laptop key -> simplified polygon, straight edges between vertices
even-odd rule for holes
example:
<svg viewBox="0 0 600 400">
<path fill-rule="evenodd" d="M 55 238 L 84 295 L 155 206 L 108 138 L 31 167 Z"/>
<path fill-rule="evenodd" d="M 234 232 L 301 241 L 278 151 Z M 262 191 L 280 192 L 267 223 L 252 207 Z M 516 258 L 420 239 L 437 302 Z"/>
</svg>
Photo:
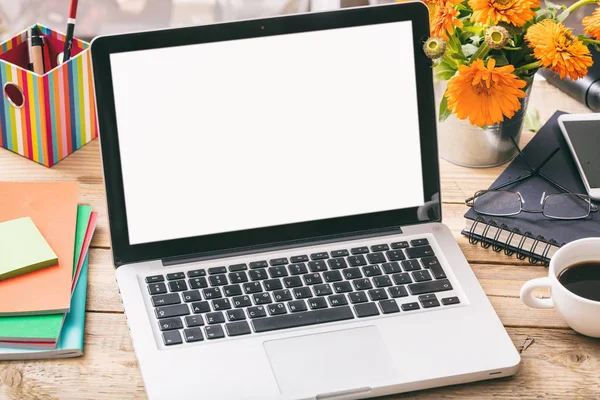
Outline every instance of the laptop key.
<svg viewBox="0 0 600 400">
<path fill-rule="evenodd" d="M 427 245 L 429 244 L 428 239 L 424 238 L 423 239 L 419 239 L 411 240 L 411 246 L 422 246 Z"/>
<path fill-rule="evenodd" d="M 254 304 L 256 305 L 262 305 L 272 303 L 272 299 L 270 293 L 266 292 L 262 292 L 264 293 L 253 294 Z"/>
<path fill-rule="evenodd" d="M 223 290 L 224 292 L 227 297 L 230 297 L 242 295 L 242 289 L 240 285 L 236 284 L 234 285 L 223 286 Z"/>
<path fill-rule="evenodd" d="M 201 315 L 192 315 L 190 316 L 186 316 L 185 318 L 186 326 L 189 327 L 203 326 L 204 325 L 204 321 Z"/>
<path fill-rule="evenodd" d="M 279 258 L 273 259 L 270 260 L 270 265 L 272 266 L 276 266 L 288 264 L 288 259 L 284 257 L 283 258 Z"/>
<path fill-rule="evenodd" d="M 168 282 L 169 290 L 172 292 L 177 292 L 184 291 L 188 289 L 186 282 L 183 280 L 178 280 L 176 281 L 172 281 Z"/>
<path fill-rule="evenodd" d="M 263 281 L 263 285 L 266 291 L 267 290 L 268 291 L 279 290 L 283 288 L 282 284 L 280 279 L 271 279 Z"/>
<path fill-rule="evenodd" d="M 226 311 L 227 319 L 230 321 L 246 320 L 246 316 L 244 310 L 240 309 L 232 309 L 234 310 L 230 310 Z"/>
<path fill-rule="evenodd" d="M 171 331 L 167 331 L 162 333 L 163 341 L 164 345 L 168 346 L 173 345 L 181 344 L 182 343 L 182 339 L 180 334 L 178 330 L 175 330 Z"/>
<path fill-rule="evenodd" d="M 354 316 L 349 306 L 338 307 L 320 310 L 295 313 L 289 314 L 254 320 L 252 322 L 255 332 L 264 332 L 290 328 L 314 325 L 323 323 L 354 319 Z"/>
<path fill-rule="evenodd" d="M 205 277 L 196 277 L 198 278 L 189 279 L 189 284 L 191 289 L 195 289 L 206 288 L 208 287 L 208 283 Z"/>
<path fill-rule="evenodd" d="M 311 261 L 307 264 L 311 272 L 321 272 L 326 271 L 328 270 L 327 265 L 324 260 L 320 260 L 316 261 Z"/>
<path fill-rule="evenodd" d="M 348 250 L 342 249 L 344 250 L 339 250 L 331 251 L 330 253 L 332 258 L 333 257 L 345 257 L 349 255 L 349 254 Z"/>
<path fill-rule="evenodd" d="M 368 247 L 364 246 L 361 247 L 353 248 L 351 249 L 351 253 L 354 255 L 370 253 Z"/>
<path fill-rule="evenodd" d="M 285 266 L 274 266 L 276 267 L 271 267 L 268 269 L 269 275 L 273 278 L 283 277 L 288 276 L 288 274 Z"/>
<path fill-rule="evenodd" d="M 345 295 L 341 294 L 335 294 L 337 295 L 332 295 L 328 297 L 330 305 L 333 307 L 337 307 L 346 305 L 349 303 L 348 302 Z"/>
<path fill-rule="evenodd" d="M 399 241 L 401 242 L 397 242 L 391 243 L 391 248 L 394 249 L 400 249 L 409 247 L 409 243 L 406 241 Z"/>
<path fill-rule="evenodd" d="M 384 251 L 389 250 L 389 246 L 386 244 L 380 244 L 376 245 L 372 245 L 371 247 L 371 251 L 374 252 L 380 252 Z"/>
<path fill-rule="evenodd" d="M 408 286 L 410 293 L 414 295 L 452 290 L 452 286 L 449 280 L 443 279 L 444 280 L 439 280 L 417 283 L 412 284 Z"/>
<path fill-rule="evenodd" d="M 162 294 L 167 293 L 167 289 L 165 284 L 161 282 L 157 283 L 155 283 L 148 285 L 148 290 L 150 294 L 151 295 Z"/>
<path fill-rule="evenodd" d="M 424 257 L 433 256 L 434 252 L 431 246 L 427 245 L 426 246 L 412 247 L 405 250 L 408 257 L 411 258 L 420 258 Z"/>
<path fill-rule="evenodd" d="M 400 265 L 396 262 L 390 262 L 386 263 L 382 264 L 383 271 L 387 274 L 402 272 Z"/>
<path fill-rule="evenodd" d="M 383 300 L 388 298 L 387 292 L 383 289 L 373 289 L 368 291 L 369 296 L 373 302 L 374 301 Z"/>
<path fill-rule="evenodd" d="M 257 306 L 253 307 L 249 307 L 246 309 L 248 316 L 252 319 L 257 318 L 266 317 L 266 311 L 264 307 L 262 306 Z"/>
<path fill-rule="evenodd" d="M 395 300 L 391 299 L 389 300 L 384 300 L 379 302 L 379 306 L 383 314 L 387 314 L 400 312 L 400 310 Z"/>
<path fill-rule="evenodd" d="M 307 255 L 300 255 L 298 256 L 294 256 L 290 258 L 290 262 L 293 263 L 298 263 L 310 261 Z"/>
<path fill-rule="evenodd" d="M 262 287 L 260 283 L 261 282 L 251 282 L 247 283 L 243 283 L 243 287 L 246 294 L 250 294 L 262 292 Z"/>
<path fill-rule="evenodd" d="M 414 259 L 410 259 L 412 260 L 406 260 L 402 261 L 402 266 L 403 270 L 409 272 L 409 271 L 413 271 L 421 269 L 421 267 L 418 260 Z"/>
<path fill-rule="evenodd" d="M 352 292 L 352 286 L 350 282 L 346 281 L 341 281 L 343 282 L 336 282 L 333 284 L 334 290 L 337 293 L 343 293 Z"/>
<path fill-rule="evenodd" d="M 323 273 L 323 277 L 325 278 L 325 282 L 336 282 L 344 280 L 341 274 L 340 271 L 336 270 L 331 270 L 333 271 L 328 271 Z"/>
<path fill-rule="evenodd" d="M 403 251 L 399 249 L 397 250 L 391 250 L 387 252 L 386 253 L 389 260 L 390 261 L 396 261 L 405 260 L 406 258 Z"/>
<path fill-rule="evenodd" d="M 412 283 L 412 279 L 408 273 L 401 273 L 392 275 L 393 280 L 396 285 L 400 285 Z"/>
<path fill-rule="evenodd" d="M 319 253 L 314 253 L 310 255 L 311 260 L 320 260 L 327 259 L 329 258 L 329 254 L 326 252 L 317 252 Z"/>
<path fill-rule="evenodd" d="M 205 317 L 208 324 L 215 324 L 224 323 L 225 319 L 223 313 L 219 311 L 220 312 L 213 312 L 205 314 Z"/>
<path fill-rule="evenodd" d="M 408 292 L 405 286 L 393 286 L 395 287 L 390 287 L 388 290 L 391 297 L 394 298 L 404 297 L 408 296 Z"/>
<path fill-rule="evenodd" d="M 185 302 L 193 302 L 202 300 L 200 292 L 197 290 L 192 290 L 190 291 L 186 291 L 182 293 L 183 298 Z"/>
<path fill-rule="evenodd" d="M 278 290 L 273 292 L 273 297 L 277 303 L 278 302 L 288 301 L 292 300 L 292 295 L 290 291 L 286 289 L 282 290 Z"/>
<path fill-rule="evenodd" d="M 251 332 L 250 328 L 247 322 L 243 321 L 239 321 L 241 322 L 236 322 L 225 324 L 225 327 L 227 331 L 227 334 L 232 337 L 243 335 L 250 334 Z"/>
<path fill-rule="evenodd" d="M 330 269 L 334 270 L 347 268 L 348 266 L 344 258 L 332 258 L 334 259 L 329 259 L 327 262 L 329 266 Z"/>
<path fill-rule="evenodd" d="M 212 326 L 208 326 L 205 328 L 206 338 L 210 340 L 215 339 L 224 338 L 225 336 L 222 326 L 218 325 L 214 325 Z"/>
<path fill-rule="evenodd" d="M 375 303 L 365 303 L 361 304 L 358 304 L 354 305 L 354 308 L 356 313 L 359 318 L 374 316 L 379 315 L 379 311 Z"/>
<path fill-rule="evenodd" d="M 175 318 L 164 319 L 158 322 L 159 323 L 159 327 L 161 331 L 164 331 L 176 329 L 182 329 L 183 325 L 181 320 L 179 317 Z"/>
<path fill-rule="evenodd" d="M 411 303 L 406 303 L 401 305 L 402 310 L 405 311 L 409 311 L 421 309 L 418 303 L 417 302 L 413 302 Z"/>
<path fill-rule="evenodd" d="M 216 299 L 222 297 L 222 293 L 219 287 L 214 287 L 216 288 L 209 288 L 203 289 L 203 295 L 206 300 Z"/>
<path fill-rule="evenodd" d="M 370 264 L 379 264 L 383 263 L 387 261 L 385 256 L 383 253 L 379 252 L 377 253 L 371 253 L 367 255 L 367 260 L 368 260 Z"/>
<path fill-rule="evenodd" d="M 296 300 L 288 303 L 289 310 L 293 313 L 295 312 L 299 312 L 306 311 L 307 309 L 306 302 L 303 300 Z"/>
<path fill-rule="evenodd" d="M 225 266 L 221 266 L 217 267 L 212 267 L 208 269 L 208 271 L 209 275 L 218 274 L 224 274 L 228 271 L 227 270 Z"/>
<path fill-rule="evenodd" d="M 368 300 L 367 296 L 365 292 L 361 291 L 362 292 L 357 292 L 349 293 L 348 296 L 350 300 L 350 302 L 354 304 L 359 303 L 364 303 L 368 301 Z"/>
<path fill-rule="evenodd" d="M 389 276 L 385 275 L 381 276 L 377 276 L 373 278 L 373 280 L 375 287 L 379 288 L 383 287 L 392 286 L 392 282 Z"/>
<path fill-rule="evenodd" d="M 145 278 L 145 282 L 148 283 L 152 283 L 163 282 L 164 280 L 164 279 L 163 275 L 156 275 L 152 276 L 149 276 Z"/>
<path fill-rule="evenodd" d="M 377 276 L 382 275 L 382 273 L 381 268 L 377 265 L 370 265 L 362 268 L 363 273 L 365 277 Z"/>
<path fill-rule="evenodd" d="M 215 275 L 209 276 L 209 281 L 211 286 L 221 286 L 226 285 L 229 283 L 226 275 L 218 274 L 220 275 Z"/>
<path fill-rule="evenodd" d="M 191 304 L 192 312 L 196 314 L 205 313 L 210 312 L 211 310 L 210 305 L 208 301 L 204 301 L 200 302 L 196 302 Z"/>
<path fill-rule="evenodd" d="M 187 315 L 189 315 L 190 311 L 187 304 L 180 304 L 178 305 L 167 306 L 159 307 L 155 308 L 155 314 L 158 319 L 169 318 Z"/>
<path fill-rule="evenodd" d="M 232 272 L 236 272 L 243 271 L 248 269 L 247 265 L 244 263 L 239 263 L 241 264 L 230 265 L 229 267 L 229 271 Z"/>
<path fill-rule="evenodd" d="M 424 308 L 428 308 L 439 307 L 440 305 L 439 301 L 438 300 L 434 294 L 427 294 L 429 295 L 425 295 L 419 296 L 419 303 L 420 301 L 422 307 Z"/>
<path fill-rule="evenodd" d="M 348 268 L 343 271 L 343 274 L 346 279 L 351 280 L 361 278 L 363 277 L 361 270 L 358 268 Z"/>
<path fill-rule="evenodd" d="M 460 299 L 458 297 L 454 296 L 454 297 L 443 298 L 441 301 L 443 305 L 449 305 L 458 304 L 460 303 Z"/>
<path fill-rule="evenodd" d="M 353 256 L 349 256 L 348 258 L 348 262 L 350 266 L 355 267 L 367 265 L 366 258 L 362 255 L 355 255 Z"/>
<path fill-rule="evenodd" d="M 244 307 L 248 307 L 252 305 L 251 299 L 248 295 L 244 295 L 242 296 L 237 296 L 232 298 L 233 303 L 234 307 L 239 308 Z"/>
<path fill-rule="evenodd" d="M 212 306 L 213 310 L 218 311 L 223 310 L 227 310 L 232 308 L 230 301 L 227 297 L 222 299 L 217 299 L 212 301 Z"/>
<path fill-rule="evenodd" d="M 357 279 L 353 281 L 354 286 L 356 290 L 361 290 L 372 289 L 373 286 L 372 285 L 369 279 L 365 278 L 361 279 Z"/>
<path fill-rule="evenodd" d="M 268 263 L 266 261 L 262 260 L 263 261 L 257 261 L 251 262 L 249 263 L 250 269 L 263 268 L 264 268 L 268 267 Z"/>
<path fill-rule="evenodd" d="M 202 276 L 206 276 L 206 270 L 204 269 L 198 269 L 196 270 L 188 271 L 187 275 L 189 279 L 190 278 L 198 277 Z"/>
<path fill-rule="evenodd" d="M 287 314 L 287 310 L 284 303 L 275 303 L 275 304 L 271 304 L 267 306 L 267 309 L 269 313 L 269 315 L 273 316 L 274 315 Z"/>
<path fill-rule="evenodd" d="M 246 273 L 247 272 L 241 271 L 239 272 L 232 272 L 228 275 L 230 283 L 241 283 L 248 282 L 248 277 Z"/>
<path fill-rule="evenodd" d="M 428 268 L 435 279 L 443 279 L 447 277 L 438 259 L 434 256 L 435 257 L 422 258 L 421 261 L 426 269 L 427 268 Z"/>
<path fill-rule="evenodd" d="M 323 281 L 320 274 L 318 273 L 314 273 L 310 274 L 307 274 L 303 275 L 304 282 L 308 285 L 310 285 L 321 284 Z"/>
<path fill-rule="evenodd" d="M 413 280 L 416 282 L 430 281 L 432 278 L 428 270 L 418 270 L 420 271 L 416 271 L 412 272 Z"/>
<path fill-rule="evenodd" d="M 300 275 L 308 273 L 308 269 L 304 263 L 297 263 L 295 264 L 290 264 L 288 267 L 289 273 L 292 275 Z"/>
<path fill-rule="evenodd" d="M 204 340 L 204 338 L 202 332 L 200 328 L 187 328 L 189 329 L 184 329 L 184 337 L 186 342 L 188 343 L 200 341 Z"/>
<path fill-rule="evenodd" d="M 293 277 L 289 277 L 283 278 L 283 282 L 285 287 L 287 288 L 291 288 L 298 287 L 302 286 L 302 281 L 300 277 L 298 276 L 291 276 Z"/>
<path fill-rule="evenodd" d="M 167 274 L 167 279 L 170 280 L 176 280 L 185 279 L 185 274 L 182 272 L 177 272 L 175 273 L 171 273 Z"/>
<path fill-rule="evenodd" d="M 171 294 L 158 295 L 152 296 L 152 303 L 154 307 L 169 305 L 177 304 L 181 303 L 181 299 L 178 293 L 169 293 Z"/>
<path fill-rule="evenodd" d="M 313 286 L 313 290 L 316 296 L 325 296 L 333 294 L 332 287 L 328 284 L 321 284 Z"/>
<path fill-rule="evenodd" d="M 249 270 L 249 276 L 252 281 L 263 280 L 267 279 L 268 277 L 267 273 L 265 269 L 257 269 L 253 270 Z"/>
<path fill-rule="evenodd" d="M 325 298 L 318 297 L 316 298 L 312 298 L 308 300 L 308 303 L 311 309 L 318 309 L 327 308 L 327 302 Z"/>
<path fill-rule="evenodd" d="M 311 298 L 312 296 L 312 292 L 309 287 L 300 287 L 294 289 L 294 297 L 297 299 L 302 299 Z"/>
</svg>

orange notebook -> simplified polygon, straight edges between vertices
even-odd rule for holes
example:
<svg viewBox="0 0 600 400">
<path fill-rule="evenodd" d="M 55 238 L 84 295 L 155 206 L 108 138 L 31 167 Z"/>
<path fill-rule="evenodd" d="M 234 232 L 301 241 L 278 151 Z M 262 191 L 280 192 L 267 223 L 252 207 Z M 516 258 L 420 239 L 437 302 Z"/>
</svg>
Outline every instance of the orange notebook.
<svg viewBox="0 0 600 400">
<path fill-rule="evenodd" d="M 0 282 L 0 316 L 61 313 L 69 311 L 70 303 L 78 197 L 78 182 L 0 182 L 0 222 L 23 217 L 30 217 L 58 257 L 58 265 L 50 267 Z"/>
</svg>

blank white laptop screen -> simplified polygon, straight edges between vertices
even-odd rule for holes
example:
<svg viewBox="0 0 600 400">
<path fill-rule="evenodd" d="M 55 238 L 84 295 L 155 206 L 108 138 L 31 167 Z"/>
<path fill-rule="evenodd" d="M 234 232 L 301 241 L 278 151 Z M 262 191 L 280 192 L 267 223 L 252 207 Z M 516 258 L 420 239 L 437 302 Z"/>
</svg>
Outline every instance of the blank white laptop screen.
<svg viewBox="0 0 600 400">
<path fill-rule="evenodd" d="M 113 80 L 129 239 L 131 244 L 136 244 L 419 206 L 424 200 L 411 21 L 113 54 L 110 59 Z"/>
</svg>

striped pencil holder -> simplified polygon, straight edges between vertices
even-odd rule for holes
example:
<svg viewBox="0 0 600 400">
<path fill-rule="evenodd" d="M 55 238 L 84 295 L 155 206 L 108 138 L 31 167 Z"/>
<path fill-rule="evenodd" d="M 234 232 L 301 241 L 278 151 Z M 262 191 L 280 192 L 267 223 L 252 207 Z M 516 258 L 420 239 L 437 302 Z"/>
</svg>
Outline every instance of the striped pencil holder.
<svg viewBox="0 0 600 400">
<path fill-rule="evenodd" d="M 92 77 L 91 57 L 88 43 L 75 39 L 72 48 L 72 58 L 65 63 L 58 65 L 57 56 L 63 52 L 65 36 L 42 25 L 37 25 L 44 40 L 44 62 L 46 72 L 43 76 L 28 70 L 29 58 L 29 49 L 26 30 L 0 45 L 0 83 L 2 90 L 0 97 L 0 146 L 12 151 L 43 165 L 50 167 L 97 137 L 98 133 Z"/>
</svg>

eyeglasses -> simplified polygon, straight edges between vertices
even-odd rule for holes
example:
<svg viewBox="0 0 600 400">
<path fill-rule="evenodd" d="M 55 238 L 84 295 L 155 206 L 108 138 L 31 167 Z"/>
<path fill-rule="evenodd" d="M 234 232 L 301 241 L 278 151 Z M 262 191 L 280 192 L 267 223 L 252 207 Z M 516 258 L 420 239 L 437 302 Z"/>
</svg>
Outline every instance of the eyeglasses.
<svg viewBox="0 0 600 400">
<path fill-rule="evenodd" d="M 556 148 L 537 168 L 533 168 L 527 161 L 513 138 L 511 138 L 512 142 L 530 170 L 528 174 L 506 183 L 498 185 L 490 189 L 476 192 L 474 196 L 465 200 L 467 206 L 472 207 L 477 213 L 492 216 L 514 216 L 522 212 L 543 214 L 547 218 L 562 220 L 582 219 L 589 216 L 591 212 L 598 212 L 598 207 L 592 203 L 588 195 L 573 193 L 542 173 L 541 169 L 561 148 Z M 525 180 L 535 175 L 539 175 L 564 193 L 546 195 L 546 193 L 541 194 L 539 206 L 535 208 L 523 208 L 525 202 L 520 193 L 506 190 L 498 190 L 509 185 Z"/>
</svg>

